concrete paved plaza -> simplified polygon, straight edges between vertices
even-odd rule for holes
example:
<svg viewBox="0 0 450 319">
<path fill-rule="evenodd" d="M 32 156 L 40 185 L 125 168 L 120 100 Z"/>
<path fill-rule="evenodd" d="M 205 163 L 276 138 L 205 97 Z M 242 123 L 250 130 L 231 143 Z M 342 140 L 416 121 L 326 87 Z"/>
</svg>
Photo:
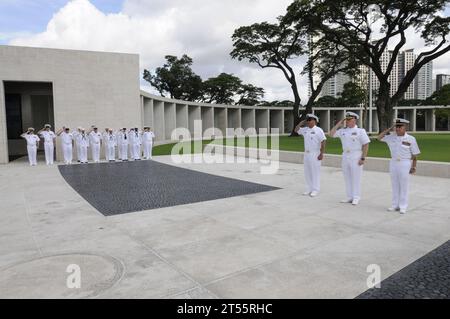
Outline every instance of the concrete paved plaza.
<svg viewBox="0 0 450 319">
<path fill-rule="evenodd" d="M 24 159 L 0 167 L 1 184 L 0 189 L 0 297 L 67 298 L 95 297 L 100 298 L 353 298 L 367 290 L 368 266 L 375 263 L 381 267 L 381 280 L 389 277 L 450 239 L 449 179 L 416 176 L 412 179 L 410 209 L 405 216 L 385 211 L 390 205 L 390 183 L 389 174 L 365 171 L 363 178 L 363 198 L 359 207 L 338 203 L 344 197 L 344 181 L 340 169 L 322 167 L 322 192 L 318 198 L 302 197 L 304 178 L 302 165 L 282 163 L 277 175 L 260 175 L 260 164 L 182 164 L 181 167 L 281 188 L 277 190 L 178 206 L 105 217 L 89 204 L 66 183 L 56 167 L 39 166 L 30 168 Z M 81 289 L 68 289 L 69 265 L 79 265 L 81 272 Z M 170 164 L 170 157 L 159 157 L 154 160 Z"/>
</svg>

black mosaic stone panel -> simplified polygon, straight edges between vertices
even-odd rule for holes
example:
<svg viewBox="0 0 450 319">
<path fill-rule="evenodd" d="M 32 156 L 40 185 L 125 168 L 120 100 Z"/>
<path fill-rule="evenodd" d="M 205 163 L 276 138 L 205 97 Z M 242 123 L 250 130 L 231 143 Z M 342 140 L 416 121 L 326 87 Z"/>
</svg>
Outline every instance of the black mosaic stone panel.
<svg viewBox="0 0 450 319">
<path fill-rule="evenodd" d="M 58 167 L 60 172 L 69 185 L 102 214 L 107 216 L 180 205 L 263 192 L 276 190 L 280 188 L 208 174 L 152 161 L 136 161 L 134 162 L 126 162 L 74 165 L 62 165 Z"/>
<path fill-rule="evenodd" d="M 444 244 L 381 282 L 381 289 L 374 288 L 367 291 L 356 298 L 359 299 L 450 299 L 450 240 Z"/>
</svg>

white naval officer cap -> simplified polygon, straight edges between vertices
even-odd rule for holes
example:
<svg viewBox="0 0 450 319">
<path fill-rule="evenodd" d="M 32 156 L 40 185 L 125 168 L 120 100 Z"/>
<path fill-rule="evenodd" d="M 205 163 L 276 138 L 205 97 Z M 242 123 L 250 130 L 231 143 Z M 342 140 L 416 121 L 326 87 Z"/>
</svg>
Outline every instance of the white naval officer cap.
<svg viewBox="0 0 450 319">
<path fill-rule="evenodd" d="M 49 124 L 45 124 L 44 127 L 47 128 L 51 128 L 51 125 Z"/>
<path fill-rule="evenodd" d="M 354 118 L 358 120 L 360 118 L 359 115 L 353 112 L 346 112 L 345 114 L 345 118 Z"/>
<path fill-rule="evenodd" d="M 400 118 L 397 118 L 395 121 L 395 125 L 403 125 L 410 124 L 410 122 L 408 120 Z"/>
<path fill-rule="evenodd" d="M 316 115 L 312 114 L 307 114 L 306 116 L 306 120 L 310 119 L 314 119 L 317 123 L 319 123 L 319 119 Z"/>
</svg>

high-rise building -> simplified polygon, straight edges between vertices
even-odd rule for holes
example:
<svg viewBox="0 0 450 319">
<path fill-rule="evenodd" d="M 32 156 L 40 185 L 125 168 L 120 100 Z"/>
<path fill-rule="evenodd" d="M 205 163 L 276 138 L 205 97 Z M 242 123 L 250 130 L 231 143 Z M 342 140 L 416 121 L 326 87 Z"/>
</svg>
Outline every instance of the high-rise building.
<svg viewBox="0 0 450 319">
<path fill-rule="evenodd" d="M 431 96 L 433 92 L 433 81 L 432 77 L 433 73 L 433 62 L 431 61 L 424 65 L 419 71 L 415 79 L 415 99 L 421 100 L 425 100 Z"/>
<path fill-rule="evenodd" d="M 339 74 L 326 82 L 319 97 L 329 95 L 334 97 L 338 97 L 342 93 L 345 82 L 354 81 L 362 87 L 367 89 L 371 86 L 373 97 L 373 101 L 375 101 L 380 86 L 380 82 L 374 72 L 366 66 L 362 65 L 360 68 L 360 73 L 357 79 L 350 79 L 347 75 Z M 433 81 L 432 77 L 433 71 L 433 65 L 432 61 L 423 66 L 419 71 L 415 78 L 408 88 L 404 95 L 404 99 L 415 99 L 426 100 L 433 92 Z M 417 56 L 412 48 L 399 53 L 393 65 L 391 73 L 388 79 L 391 85 L 390 90 L 390 96 L 393 96 L 397 91 L 400 84 L 409 70 L 414 66 Z M 387 69 L 393 57 L 393 51 L 387 49 L 382 55 L 380 59 L 380 64 L 384 73 Z M 446 84 L 450 83 L 450 76 L 442 75 L 440 83 Z M 313 82 L 318 83 L 321 79 L 315 74 Z"/>
<path fill-rule="evenodd" d="M 351 79 L 348 75 L 340 73 L 339 73 L 324 83 L 324 85 L 319 96 L 319 98 L 325 96 L 332 96 L 336 98 L 340 96 L 343 91 L 344 87 L 344 85 L 350 81 L 351 81 Z"/>
<path fill-rule="evenodd" d="M 441 89 L 444 86 L 448 84 L 450 84 L 450 75 L 442 74 L 438 74 L 436 78 L 436 91 Z"/>
<path fill-rule="evenodd" d="M 416 58 L 416 56 L 413 49 L 412 49 L 401 52 L 398 57 L 399 66 L 398 71 L 398 86 L 402 82 L 406 74 L 414 65 Z M 415 79 L 408 88 L 404 95 L 404 99 L 411 100 L 416 98 L 416 90 Z M 397 86 L 395 89 L 399 88 Z"/>
</svg>

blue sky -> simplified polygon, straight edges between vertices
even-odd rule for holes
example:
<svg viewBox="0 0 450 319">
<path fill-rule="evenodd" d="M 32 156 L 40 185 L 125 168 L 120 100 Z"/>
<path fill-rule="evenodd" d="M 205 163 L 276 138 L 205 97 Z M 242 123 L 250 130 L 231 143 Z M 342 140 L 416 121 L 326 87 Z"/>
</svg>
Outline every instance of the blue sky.
<svg viewBox="0 0 450 319">
<path fill-rule="evenodd" d="M 44 31 L 48 23 L 56 12 L 66 4 L 70 0 L 0 0 L 0 44 L 5 44 L 16 35 L 36 33 Z M 115 13 L 120 12 L 122 8 L 123 0 L 91 0 L 92 4 L 105 13 Z"/>
</svg>

